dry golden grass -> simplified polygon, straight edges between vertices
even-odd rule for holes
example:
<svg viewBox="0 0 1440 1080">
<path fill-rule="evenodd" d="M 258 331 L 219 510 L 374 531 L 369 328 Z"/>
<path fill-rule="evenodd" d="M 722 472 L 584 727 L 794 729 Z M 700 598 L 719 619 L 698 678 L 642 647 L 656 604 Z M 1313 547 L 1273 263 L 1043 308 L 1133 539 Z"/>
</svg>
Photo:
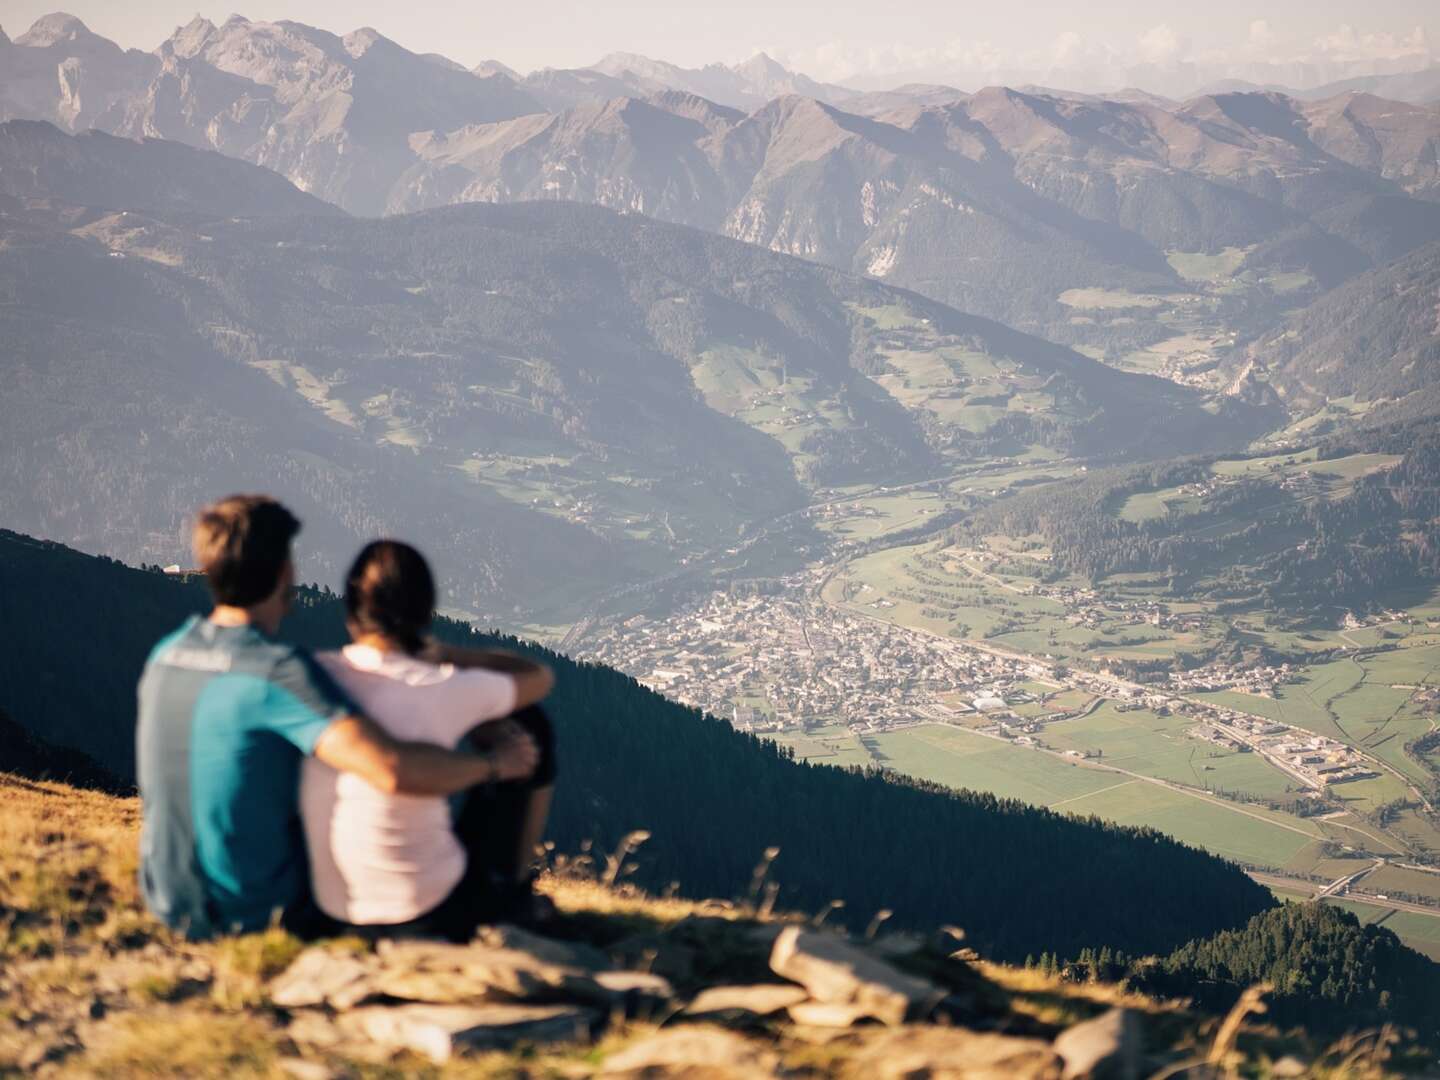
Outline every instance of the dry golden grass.
<svg viewBox="0 0 1440 1080">
<path fill-rule="evenodd" d="M 152 921 L 142 908 L 136 875 L 140 808 L 138 801 L 0 775 L 0 1077 L 40 1064 L 58 1076 L 282 1079 L 299 1051 L 287 1033 L 285 1014 L 268 1006 L 264 983 L 288 965 L 302 946 L 282 930 L 189 944 Z M 1075 984 L 1030 971 L 977 962 L 973 967 L 985 1025 L 1020 1033 L 1043 1033 L 1120 1004 L 1149 1014 L 1148 1030 L 1193 1063 L 1213 1058 L 1220 1045 L 1224 1075 L 1265 1076 L 1277 1049 L 1257 1028 L 1216 1033 L 1223 1025 L 1112 986 Z M 603 946 L 628 934 L 654 935 L 696 916 L 707 916 L 701 975 L 738 982 L 733 946 L 748 934 L 745 921 L 770 917 L 765 905 L 653 897 L 569 867 L 542 879 L 541 889 L 552 898 L 571 928 Z M 592 1075 L 607 1055 L 656 1029 L 650 1024 L 615 1022 L 596 1044 L 483 1055 L 439 1065 L 409 1056 L 379 1063 L 312 1048 L 307 1059 L 361 1080 L 414 1076 L 450 1080 L 490 1077 L 580 1077 Z M 837 1076 L 877 1032 L 860 1029 L 838 1038 L 812 1041 L 782 1026 L 761 1036 L 792 1076 Z M 1386 1076 L 1389 1033 L 1359 1037 L 1318 1056 L 1310 1075 L 1335 1080 Z"/>
<path fill-rule="evenodd" d="M 117 941 L 135 934 L 148 935 L 156 929 L 143 915 L 138 888 L 138 859 L 139 801 L 74 789 L 61 784 L 28 781 L 0 773 L 0 957 L 53 955 L 71 941 Z"/>
</svg>

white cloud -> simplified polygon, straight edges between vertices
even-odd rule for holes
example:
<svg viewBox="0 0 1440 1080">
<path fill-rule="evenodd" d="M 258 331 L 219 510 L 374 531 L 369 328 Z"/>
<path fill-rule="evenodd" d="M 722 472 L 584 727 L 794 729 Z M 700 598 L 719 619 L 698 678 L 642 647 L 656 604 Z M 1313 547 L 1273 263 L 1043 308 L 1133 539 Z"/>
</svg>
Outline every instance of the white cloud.
<svg viewBox="0 0 1440 1080">
<path fill-rule="evenodd" d="M 1313 47 L 1324 59 L 1343 61 L 1391 60 L 1409 56 L 1430 56 L 1426 31 L 1418 25 L 1408 34 L 1375 33 L 1361 34 L 1351 25 L 1345 24 L 1315 40 Z"/>
<path fill-rule="evenodd" d="M 1170 65 L 1184 58 L 1189 50 L 1188 41 L 1173 28 L 1166 23 L 1151 28 L 1138 39 L 1137 48 L 1140 59 L 1146 63 L 1161 66 Z"/>
<path fill-rule="evenodd" d="M 1169 22 L 1155 25 L 1127 41 L 1094 37 L 1073 29 L 1027 47 L 1011 48 L 990 41 L 959 37 L 922 44 L 880 41 L 863 44 L 835 40 L 801 49 L 770 48 L 766 50 L 786 65 L 821 79 L 885 85 L 911 79 L 948 82 L 971 90 L 993 82 L 1038 82 L 1081 90 L 1116 89 L 1127 84 L 1137 65 L 1170 72 L 1150 88 L 1177 95 L 1191 92 L 1200 83 L 1231 77 L 1309 86 L 1353 75 L 1415 68 L 1437 59 L 1422 26 L 1406 33 L 1364 32 L 1349 23 L 1312 39 L 1288 33 L 1262 17 L 1237 27 L 1233 40 L 1201 51 Z"/>
</svg>

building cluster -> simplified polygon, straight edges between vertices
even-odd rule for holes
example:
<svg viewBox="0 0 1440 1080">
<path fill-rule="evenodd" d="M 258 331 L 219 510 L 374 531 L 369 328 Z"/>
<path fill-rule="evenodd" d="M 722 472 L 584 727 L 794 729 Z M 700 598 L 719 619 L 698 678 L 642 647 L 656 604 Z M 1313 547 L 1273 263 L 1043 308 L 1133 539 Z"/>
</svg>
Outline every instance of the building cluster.
<svg viewBox="0 0 1440 1080">
<path fill-rule="evenodd" d="M 794 575 L 780 595 L 737 596 L 718 591 L 660 621 L 640 617 L 597 627 L 587 639 L 586 656 L 616 667 L 671 698 L 727 718 L 747 731 L 784 731 L 824 723 L 844 723 L 859 732 L 882 731 L 924 719 L 952 721 L 965 714 L 1001 711 L 1032 697 L 1022 685 L 1042 669 L 1033 664 L 992 654 L 929 634 L 853 614 L 810 598 L 815 582 L 810 575 Z"/>
<path fill-rule="evenodd" d="M 1198 728 L 1208 730 L 1210 741 L 1237 749 L 1249 749 L 1259 753 L 1281 770 L 1316 790 L 1324 790 L 1332 785 L 1372 778 L 1377 774 L 1367 760 L 1351 747 L 1336 740 L 1272 720 L 1216 707 Z"/>
<path fill-rule="evenodd" d="M 785 578 L 773 594 L 713 592 L 658 620 L 639 616 L 596 625 L 586 640 L 588 657 L 623 670 L 664 695 L 728 720 L 744 731 L 779 733 L 841 723 L 860 736 L 928 722 L 962 723 L 1019 745 L 1045 749 L 1044 730 L 1110 700 L 1119 711 L 1140 709 L 1187 718 L 1186 734 L 1230 751 L 1254 753 L 1317 795 L 1333 785 L 1376 775 L 1365 757 L 1337 740 L 1185 694 L 1223 688 L 1264 693 L 1296 676 L 1289 665 L 1244 669 L 1219 665 L 1178 676 L 1169 687 L 1141 686 L 1112 672 L 1069 669 L 901 626 L 828 604 L 817 598 L 824 572 L 812 571 Z M 1082 690 L 1091 695 L 1069 711 L 1046 713 L 1021 707 L 1058 690 Z"/>
<path fill-rule="evenodd" d="M 1260 666 L 1220 663 L 1184 671 L 1170 672 L 1169 685 L 1177 692 L 1204 692 L 1226 690 L 1234 690 L 1273 698 L 1279 686 L 1299 681 L 1301 670 L 1288 663 Z"/>
</svg>

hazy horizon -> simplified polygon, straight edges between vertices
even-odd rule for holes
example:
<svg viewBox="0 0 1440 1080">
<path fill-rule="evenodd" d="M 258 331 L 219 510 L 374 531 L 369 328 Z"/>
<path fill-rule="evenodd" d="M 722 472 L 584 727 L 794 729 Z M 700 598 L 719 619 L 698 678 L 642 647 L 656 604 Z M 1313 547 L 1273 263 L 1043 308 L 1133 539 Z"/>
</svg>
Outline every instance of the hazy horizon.
<svg viewBox="0 0 1440 1080">
<path fill-rule="evenodd" d="M 1217 78 L 1275 78 L 1301 89 L 1354 75 L 1412 70 L 1433 62 L 1440 33 L 1440 8 L 1426 0 L 1381 0 L 1356 19 L 1354 5 L 1335 0 L 1307 3 L 1283 0 L 1245 6 L 1225 0 L 1204 10 L 1111 0 L 1078 17 L 1070 7 L 1051 0 L 1028 6 L 1022 19 L 1007 10 L 935 4 L 929 0 L 902 0 L 879 29 L 868 9 L 856 3 L 775 7 L 744 0 L 720 9 L 681 9 L 649 0 L 604 6 L 561 5 L 526 23 L 497 15 L 498 5 L 479 5 L 464 12 L 397 8 L 370 0 L 342 4 L 334 0 L 266 0 L 246 5 L 241 14 L 255 21 L 289 19 L 343 34 L 368 25 L 415 52 L 438 52 L 468 66 L 496 59 L 524 73 L 541 67 L 586 67 L 612 51 L 631 52 L 689 67 L 743 60 L 761 51 L 814 78 L 873 88 L 906 79 L 949 81 L 968 89 L 987 81 L 1060 81 L 1074 89 L 1107 89 L 1132 84 L 1175 93 Z M 42 15 L 62 9 L 125 47 L 150 50 L 197 14 L 220 24 L 234 12 L 233 0 L 141 0 L 123 7 L 99 0 L 9 0 L 0 11 L 0 27 L 16 38 Z"/>
</svg>

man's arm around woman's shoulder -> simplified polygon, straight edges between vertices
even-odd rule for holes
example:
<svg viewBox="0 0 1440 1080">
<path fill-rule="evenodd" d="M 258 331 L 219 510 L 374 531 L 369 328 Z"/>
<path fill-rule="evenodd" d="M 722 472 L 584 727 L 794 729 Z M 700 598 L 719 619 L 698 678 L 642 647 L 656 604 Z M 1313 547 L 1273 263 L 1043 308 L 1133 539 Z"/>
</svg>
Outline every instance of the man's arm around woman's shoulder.
<svg viewBox="0 0 1440 1080">
<path fill-rule="evenodd" d="M 463 647 L 431 639 L 421 657 L 435 663 L 447 663 L 462 669 L 481 669 L 508 675 L 516 684 L 516 710 L 538 703 L 550 694 L 555 684 L 554 674 L 549 666 L 519 654 L 504 650 Z"/>
</svg>

